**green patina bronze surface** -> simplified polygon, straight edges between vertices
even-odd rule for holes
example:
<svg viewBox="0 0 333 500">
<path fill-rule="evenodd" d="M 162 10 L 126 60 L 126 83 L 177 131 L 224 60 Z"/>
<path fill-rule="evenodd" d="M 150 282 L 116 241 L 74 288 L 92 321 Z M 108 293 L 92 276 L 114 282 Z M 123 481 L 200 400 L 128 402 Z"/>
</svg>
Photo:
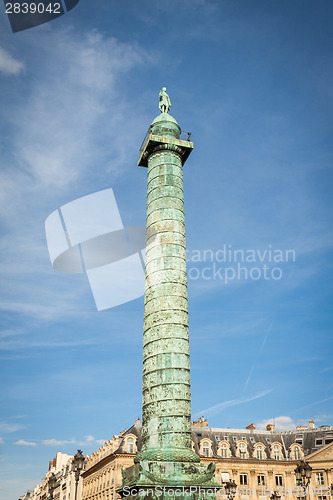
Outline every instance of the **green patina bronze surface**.
<svg viewBox="0 0 333 500">
<path fill-rule="evenodd" d="M 219 487 L 214 478 L 215 465 L 211 464 L 207 467 L 200 463 L 199 456 L 192 451 L 191 428 L 191 404 L 186 254 L 183 194 L 183 165 L 194 146 L 192 142 L 180 140 L 180 128 L 176 120 L 168 114 L 171 104 L 165 88 L 160 93 L 160 115 L 153 121 L 140 152 L 138 165 L 148 167 L 147 186 L 147 218 L 145 296 L 143 346 L 143 399 L 142 422 L 142 449 L 135 459 L 135 466 L 126 470 L 121 494 L 128 488 L 132 490 L 165 486 L 170 489 L 178 487 L 202 487 L 202 493 L 183 494 L 187 498 L 205 497 L 205 489 Z M 155 496 L 141 493 L 140 497 Z"/>
</svg>

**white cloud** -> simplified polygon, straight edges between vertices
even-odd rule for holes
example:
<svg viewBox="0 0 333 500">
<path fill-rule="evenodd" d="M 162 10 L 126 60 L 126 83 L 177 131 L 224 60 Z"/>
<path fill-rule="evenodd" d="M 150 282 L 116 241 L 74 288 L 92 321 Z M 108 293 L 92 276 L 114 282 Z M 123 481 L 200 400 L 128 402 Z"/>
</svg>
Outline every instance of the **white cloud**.
<svg viewBox="0 0 333 500">
<path fill-rule="evenodd" d="M 24 68 L 24 64 L 21 62 L 15 59 L 9 52 L 4 49 L 0 47 L 0 72 L 1 72 L 6 75 L 16 75 L 20 73 Z"/>
<path fill-rule="evenodd" d="M 0 436 L 0 444 L 4 444 L 4 442 L 2 438 Z"/>
<path fill-rule="evenodd" d="M 32 442 L 24 440 L 19 440 L 15 442 L 14 441 L 14 445 L 25 446 L 35 446 L 38 445 L 34 442 Z"/>
<path fill-rule="evenodd" d="M 202 415 L 209 416 L 215 415 L 219 413 L 226 408 L 233 406 L 238 405 L 244 404 L 263 397 L 272 392 L 272 390 L 267 390 L 248 398 L 241 398 L 233 400 L 226 401 L 213 406 L 195 413 L 193 417 L 197 417 Z"/>
<path fill-rule="evenodd" d="M 53 438 L 52 439 L 44 440 L 42 442 L 43 445 L 50 446 L 60 446 L 70 444 L 77 444 L 76 440 L 74 438 L 70 440 L 57 440 Z"/>
<path fill-rule="evenodd" d="M 266 426 L 269 424 L 275 424 L 275 430 L 280 431 L 288 430 L 292 430 L 296 428 L 296 425 L 304 425 L 303 421 L 297 424 L 295 422 L 290 416 L 277 416 L 279 417 L 275 417 L 268 419 L 266 419 L 256 424 L 256 428 L 259 430 L 266 430 Z"/>
<path fill-rule="evenodd" d="M 96 440 L 96 443 L 100 445 L 104 445 L 106 441 L 107 440 Z"/>
<path fill-rule="evenodd" d="M 333 416 L 332 414 L 320 414 L 315 416 L 314 419 L 315 424 L 318 423 L 323 423 L 324 425 L 328 422 L 332 420 Z"/>
<path fill-rule="evenodd" d="M 131 69 L 147 63 L 150 57 L 139 46 L 105 37 L 96 32 L 79 37 L 68 30 L 54 32 L 50 30 L 44 44 L 45 33 L 41 32 L 29 40 L 27 54 L 39 52 L 38 65 L 33 59 L 29 60 L 29 71 L 22 83 L 24 87 L 24 100 L 17 95 L 15 103 L 7 102 L 5 111 L 13 133 L 8 137 L 2 138 L 0 182 L 0 216 L 8 232 L 6 238 L 0 243 L 1 269 L 6 285 L 6 299 L 0 303 L 0 309 L 48 319 L 58 316 L 60 310 L 66 314 L 72 309 L 85 307 L 84 298 L 89 309 L 95 307 L 86 276 L 73 277 L 65 283 L 66 276 L 52 275 L 52 288 L 45 284 L 47 276 L 52 272 L 45 241 L 44 224 L 46 217 L 63 203 L 94 191 L 94 181 L 100 190 L 100 180 L 108 171 L 110 181 L 126 170 L 129 151 L 136 149 L 142 134 L 138 125 L 142 119 L 142 113 L 134 112 L 130 103 L 134 96 L 125 97 L 122 91 L 123 79 Z M 138 141 L 128 141 L 128 137 L 137 137 Z"/>
<path fill-rule="evenodd" d="M 11 179 L 12 169 L 2 174 L 3 196 L 15 186 L 21 188 L 27 195 L 27 188 L 34 193 L 45 194 L 39 191 L 49 187 L 61 191 L 70 187 L 87 169 L 96 168 L 102 155 L 105 164 L 105 148 L 98 147 L 102 138 L 109 139 L 109 152 L 115 160 L 113 168 L 116 168 L 119 161 L 115 156 L 121 156 L 128 146 L 128 141 L 115 141 L 124 126 L 128 104 L 119 97 L 122 76 L 133 67 L 143 62 L 145 58 L 144 52 L 134 45 L 119 42 L 113 38 L 106 38 L 95 32 L 79 38 L 69 32 L 48 33 L 47 49 L 40 54 L 40 66 L 36 70 L 36 82 L 31 92 L 26 95 L 26 99 L 13 118 L 16 123 L 18 131 L 14 144 L 17 164 L 22 168 L 15 171 L 15 179 Z M 132 129 L 134 125 L 126 121 L 126 125 Z M 109 162 L 106 168 L 112 168 Z"/>
<path fill-rule="evenodd" d="M 15 329 L 6 329 L 0 332 L 0 340 L 7 338 L 5 339 L 16 337 L 25 333 L 23 329 L 22 328 L 19 328 Z"/>
<path fill-rule="evenodd" d="M 54 446 L 73 445 L 82 446 L 86 445 L 99 444 L 104 444 L 106 440 L 99 440 L 95 439 L 95 437 L 91 435 L 86 435 L 83 440 L 78 440 L 74 438 L 73 438 L 69 440 L 58 440 L 53 438 L 51 439 L 44 440 L 43 439 L 42 444 L 48 446 Z"/>
<path fill-rule="evenodd" d="M 8 422 L 0 422 L 0 432 L 6 434 L 16 432 L 16 431 L 24 429 L 25 427 L 24 425 L 7 423 Z"/>
</svg>

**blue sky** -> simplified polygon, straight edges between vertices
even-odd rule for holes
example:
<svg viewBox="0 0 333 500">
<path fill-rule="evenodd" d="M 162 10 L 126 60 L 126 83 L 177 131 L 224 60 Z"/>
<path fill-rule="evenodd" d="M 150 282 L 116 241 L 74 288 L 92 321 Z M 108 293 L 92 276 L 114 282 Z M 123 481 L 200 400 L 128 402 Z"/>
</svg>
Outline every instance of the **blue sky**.
<svg viewBox="0 0 333 500">
<path fill-rule="evenodd" d="M 103 312 L 97 312 L 86 276 L 56 273 L 50 263 L 43 226 L 48 215 L 66 203 L 106 188 L 113 188 L 125 226 L 145 224 L 146 170 L 137 167 L 138 150 L 149 125 L 158 112 L 158 92 L 165 84 L 172 102 L 171 112 L 183 129 L 191 131 L 195 148 L 184 168 L 184 184 L 187 242 L 191 256 L 208 248 L 214 255 L 213 261 L 187 263 L 194 279 L 189 279 L 189 299 L 193 417 L 206 416 L 211 426 L 242 428 L 254 421 L 260 428 L 274 419 L 280 429 L 291 429 L 313 417 L 316 425 L 333 424 L 332 326 L 332 29 L 333 6 L 331 0 L 171 0 L 167 2 L 101 0 L 97 2 L 82 0 L 74 10 L 50 23 L 12 35 L 2 4 L 0 8 L 0 81 L 2 98 L 0 128 L 1 336 L 0 499 L 13 500 L 43 479 L 49 461 L 59 450 L 72 454 L 79 446 L 87 455 L 141 416 L 141 386 L 143 298 Z M 212 271 L 238 265 L 216 261 L 216 256 L 223 247 L 264 252 L 269 250 L 295 250 L 295 261 L 265 264 L 281 270 L 281 279 L 233 279 L 227 283 Z M 247 270 L 264 265 L 258 260 L 246 264 Z M 203 279 L 202 270 L 207 266 L 210 279 Z"/>
</svg>

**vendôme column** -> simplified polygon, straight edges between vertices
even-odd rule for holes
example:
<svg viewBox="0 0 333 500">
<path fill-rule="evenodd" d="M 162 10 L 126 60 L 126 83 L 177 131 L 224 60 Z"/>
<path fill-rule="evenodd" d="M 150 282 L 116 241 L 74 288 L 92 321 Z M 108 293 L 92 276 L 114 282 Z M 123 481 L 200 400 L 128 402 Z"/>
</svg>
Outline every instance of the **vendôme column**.
<svg viewBox="0 0 333 500">
<path fill-rule="evenodd" d="M 143 357 L 142 449 L 135 459 L 136 466 L 124 472 L 123 487 L 119 490 L 122 495 L 128 487 L 133 495 L 148 496 L 137 489 L 167 486 L 169 490 L 168 499 L 172 494 L 171 489 L 180 486 L 210 488 L 219 487 L 214 478 L 214 465 L 205 466 L 200 464 L 199 456 L 192 451 L 191 427 L 191 403 L 186 257 L 183 193 L 183 166 L 193 147 L 193 142 L 180 140 L 181 130 L 177 122 L 169 113 L 170 101 L 165 88 L 159 93 L 161 114 L 153 120 L 140 150 L 139 166 L 147 167 L 147 212 L 146 257 Z M 198 497 L 192 488 L 191 497 Z"/>
</svg>

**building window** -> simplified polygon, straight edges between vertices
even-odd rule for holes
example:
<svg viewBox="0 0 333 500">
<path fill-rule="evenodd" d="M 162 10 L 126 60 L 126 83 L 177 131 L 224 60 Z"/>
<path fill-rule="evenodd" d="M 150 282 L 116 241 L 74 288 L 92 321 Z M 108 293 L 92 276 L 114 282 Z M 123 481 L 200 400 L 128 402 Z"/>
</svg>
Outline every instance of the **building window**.
<svg viewBox="0 0 333 500">
<path fill-rule="evenodd" d="M 324 479 L 324 474 L 323 472 L 319 472 L 315 474 L 316 478 L 316 485 L 323 485 L 325 484 Z"/>
<path fill-rule="evenodd" d="M 300 452 L 299 447 L 295 447 L 294 450 L 294 456 L 295 460 L 299 460 L 300 456 Z"/>
<path fill-rule="evenodd" d="M 281 475 L 275 475 L 275 482 L 276 486 L 283 486 L 283 476 Z"/>
<path fill-rule="evenodd" d="M 210 446 L 209 442 L 205 442 L 207 441 L 203 442 L 202 451 L 203 449 L 203 454 L 205 457 L 209 457 L 210 453 Z"/>
<path fill-rule="evenodd" d="M 274 459 L 279 460 L 280 456 L 280 451 L 279 446 L 275 445 L 273 449 L 274 453 Z"/>
<path fill-rule="evenodd" d="M 256 452 L 257 450 L 257 459 L 262 459 L 263 457 L 263 451 L 261 446 L 258 446 Z"/>
<path fill-rule="evenodd" d="M 222 458 L 227 458 L 227 446 L 226 444 L 222 444 L 221 447 L 221 454 Z"/>
<path fill-rule="evenodd" d="M 246 449 L 245 444 L 241 443 L 239 445 L 239 456 L 241 459 L 245 459 L 246 457 Z"/>
<path fill-rule="evenodd" d="M 315 444 L 317 446 L 321 446 L 323 443 L 323 439 L 316 439 Z"/>
<path fill-rule="evenodd" d="M 265 486 L 265 476 L 263 475 L 258 475 L 258 486 Z"/>
<path fill-rule="evenodd" d="M 243 486 L 248 484 L 247 479 L 247 474 L 240 474 L 240 485 Z"/>
<path fill-rule="evenodd" d="M 127 440 L 127 453 L 134 453 L 134 439 L 130 437 Z"/>
</svg>

